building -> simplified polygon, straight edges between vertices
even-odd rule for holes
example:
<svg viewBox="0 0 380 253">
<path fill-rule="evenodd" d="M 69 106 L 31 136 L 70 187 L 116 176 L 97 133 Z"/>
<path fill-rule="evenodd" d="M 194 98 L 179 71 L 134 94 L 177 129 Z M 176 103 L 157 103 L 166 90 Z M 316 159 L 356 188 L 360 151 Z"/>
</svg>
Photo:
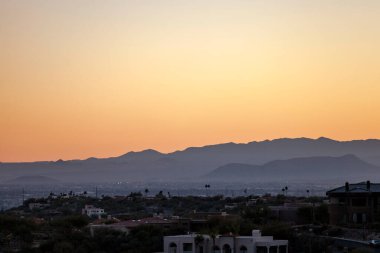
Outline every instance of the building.
<svg viewBox="0 0 380 253">
<path fill-rule="evenodd" d="M 112 222 L 105 222 L 113 219 L 102 220 L 100 219 L 96 221 L 89 225 L 91 234 L 93 236 L 97 229 L 105 229 L 103 228 L 117 230 L 128 234 L 131 230 L 137 227 L 144 225 L 156 226 L 162 228 L 162 229 L 181 228 L 187 231 L 197 231 L 204 230 L 208 229 L 208 221 L 206 220 L 175 217 L 168 219 L 161 217 L 149 217 L 145 218 L 132 220 L 119 221 L 111 223 Z"/>
<path fill-rule="evenodd" d="M 283 205 L 275 206 L 268 206 L 271 216 L 274 217 L 280 221 L 296 224 L 304 224 L 306 221 L 301 218 L 298 213 L 301 207 L 302 208 L 312 208 L 316 206 L 311 203 L 284 203 Z"/>
<path fill-rule="evenodd" d="M 38 210 L 43 209 L 51 206 L 49 205 L 51 204 L 46 203 L 32 202 L 33 203 L 29 203 L 29 206 L 28 204 L 30 210 L 36 210 L 36 209 Z"/>
<path fill-rule="evenodd" d="M 82 210 L 82 214 L 91 217 L 96 217 L 100 218 L 101 216 L 105 214 L 104 209 L 94 207 L 93 205 L 85 205 L 85 206 Z"/>
<path fill-rule="evenodd" d="M 194 234 L 173 236 L 164 236 L 164 253 L 241 253 L 288 253 L 288 240 L 273 240 L 273 236 L 262 236 L 260 230 L 253 230 L 251 236 L 218 235 L 214 237 L 207 235 L 198 235 Z"/>
<path fill-rule="evenodd" d="M 121 221 L 113 223 L 107 224 L 92 224 L 88 227 L 90 227 L 90 233 L 93 237 L 97 229 L 108 229 L 117 230 L 129 234 L 130 231 L 135 228 L 144 225 L 157 226 L 162 228 L 163 229 L 167 229 L 173 227 L 174 223 L 170 220 L 158 217 L 149 217 L 147 218 L 132 220 Z"/>
<path fill-rule="evenodd" d="M 330 190 L 326 194 L 329 198 L 329 214 L 330 224 L 334 225 L 341 224 L 365 224 L 379 221 L 380 215 L 380 184 L 371 183 L 370 181 L 353 184 L 346 183 L 345 186 L 340 187 Z"/>
</svg>

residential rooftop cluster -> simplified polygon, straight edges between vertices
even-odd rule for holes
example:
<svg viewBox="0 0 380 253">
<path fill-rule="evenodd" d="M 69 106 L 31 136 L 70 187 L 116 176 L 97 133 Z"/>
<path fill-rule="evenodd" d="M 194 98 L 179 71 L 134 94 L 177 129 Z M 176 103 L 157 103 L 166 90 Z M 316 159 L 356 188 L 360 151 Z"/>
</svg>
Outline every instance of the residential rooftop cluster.
<svg viewBox="0 0 380 253">
<path fill-rule="evenodd" d="M 86 250 L 90 250 L 92 246 L 103 249 L 108 242 L 102 241 L 106 238 L 119 246 L 106 252 L 136 252 L 131 249 L 136 247 L 140 252 L 191 253 L 218 253 L 241 253 L 304 252 L 312 247 L 314 253 L 323 248 L 334 250 L 330 252 L 342 252 L 363 246 L 368 248 L 368 241 L 380 239 L 379 211 L 380 187 L 368 181 L 354 184 L 347 183 L 341 187 L 327 191 L 325 197 L 316 197 L 312 196 L 296 197 L 283 194 L 275 195 L 225 197 L 221 195 L 205 197 L 189 196 L 185 197 L 169 196 L 162 193 L 152 196 L 134 191 L 127 196 L 102 197 L 96 198 L 81 194 L 51 194 L 45 198 L 25 200 L 24 205 L 0 213 L 0 224 L 8 224 L 0 229 L 0 246 L 10 252 L 29 248 L 37 252 L 54 252 L 55 248 L 63 247 L 61 240 L 74 249 L 80 244 L 86 242 Z M 22 232 L 12 229 L 21 223 L 30 229 Z M 357 246 L 348 246 L 347 239 L 357 241 Z M 81 238 L 78 242 L 67 238 L 75 234 Z M 343 238 L 341 242 L 334 238 Z"/>
</svg>

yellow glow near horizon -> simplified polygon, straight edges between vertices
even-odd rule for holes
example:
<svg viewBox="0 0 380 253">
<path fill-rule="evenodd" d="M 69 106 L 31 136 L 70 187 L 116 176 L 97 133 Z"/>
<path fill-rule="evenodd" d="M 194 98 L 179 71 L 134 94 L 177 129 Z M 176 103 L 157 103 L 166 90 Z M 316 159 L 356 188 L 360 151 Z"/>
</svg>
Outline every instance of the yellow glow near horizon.
<svg viewBox="0 0 380 253">
<path fill-rule="evenodd" d="M 293 0 L 281 1 L 213 0 L 193 1 L 177 0 L 116 1 L 84 0 L 51 1 L 41 0 L 7 1 L 3 0 L 0 5 L 0 161 L 31 161 L 115 156 L 133 150 L 153 148 L 163 152 L 168 152 L 187 147 L 226 142 L 243 142 L 284 137 L 315 137 L 324 136 L 340 140 L 349 139 L 380 138 L 380 2 L 375 0 L 361 1 L 348 0 L 310 1 Z"/>
</svg>

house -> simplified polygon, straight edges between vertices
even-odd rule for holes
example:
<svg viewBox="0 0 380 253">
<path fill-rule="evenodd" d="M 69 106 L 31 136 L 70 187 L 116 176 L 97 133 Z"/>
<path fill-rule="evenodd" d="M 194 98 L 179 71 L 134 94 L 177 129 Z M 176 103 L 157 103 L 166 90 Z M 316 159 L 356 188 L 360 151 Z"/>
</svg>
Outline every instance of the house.
<svg viewBox="0 0 380 253">
<path fill-rule="evenodd" d="M 231 204 L 226 204 L 224 208 L 227 210 L 232 210 L 238 207 L 238 203 L 229 203 Z"/>
<path fill-rule="evenodd" d="M 85 206 L 82 210 L 82 214 L 91 217 L 96 217 L 100 218 L 101 216 L 105 214 L 104 209 L 94 207 L 93 205 L 85 205 Z"/>
<path fill-rule="evenodd" d="M 50 206 L 50 204 L 46 203 L 32 202 L 31 204 L 30 202 L 28 206 L 30 210 L 38 210 L 46 208 Z"/>
<path fill-rule="evenodd" d="M 117 230 L 128 234 L 131 230 L 139 226 L 147 225 L 159 227 L 163 229 L 181 228 L 187 231 L 197 231 L 204 230 L 208 229 L 209 224 L 207 220 L 203 219 L 182 218 L 177 216 L 169 218 L 165 218 L 159 215 L 158 216 L 150 217 L 139 219 L 128 220 L 122 221 L 118 220 L 117 222 L 105 222 L 104 220 L 100 220 L 95 221 L 89 225 L 91 235 L 94 235 L 95 231 L 99 229 L 108 229 Z M 117 219 L 113 218 L 105 221 L 114 221 Z"/>
<path fill-rule="evenodd" d="M 164 253 L 241 253 L 288 253 L 288 240 L 274 240 L 272 236 L 262 236 L 260 230 L 253 230 L 251 236 L 218 235 L 214 237 L 207 235 L 201 235 L 191 234 L 187 235 L 167 236 L 164 237 Z"/>
<path fill-rule="evenodd" d="M 250 199 L 246 202 L 246 206 L 250 207 L 255 206 L 256 206 L 259 201 L 259 199 L 257 198 L 252 198 Z"/>
<path fill-rule="evenodd" d="M 365 224 L 379 221 L 380 215 L 380 184 L 368 182 L 364 182 L 353 184 L 349 184 L 348 182 L 343 186 L 330 190 L 326 194 L 329 198 L 329 214 L 330 224 L 334 225 L 341 224 Z"/>
<path fill-rule="evenodd" d="M 129 234 L 130 230 L 140 226 L 145 225 L 158 226 L 164 229 L 167 229 L 172 227 L 174 223 L 170 220 L 158 217 L 149 217 L 147 218 L 132 220 L 121 221 L 109 224 L 92 224 L 88 227 L 90 227 L 90 234 L 93 236 L 96 230 L 99 229 L 108 229 L 117 230 Z"/>
<path fill-rule="evenodd" d="M 268 206 L 269 209 L 272 217 L 274 217 L 279 220 L 285 222 L 293 223 L 297 224 L 301 224 L 305 222 L 299 217 L 298 212 L 300 208 L 309 207 L 314 207 L 312 203 L 284 203 L 283 205 L 277 206 Z"/>
</svg>

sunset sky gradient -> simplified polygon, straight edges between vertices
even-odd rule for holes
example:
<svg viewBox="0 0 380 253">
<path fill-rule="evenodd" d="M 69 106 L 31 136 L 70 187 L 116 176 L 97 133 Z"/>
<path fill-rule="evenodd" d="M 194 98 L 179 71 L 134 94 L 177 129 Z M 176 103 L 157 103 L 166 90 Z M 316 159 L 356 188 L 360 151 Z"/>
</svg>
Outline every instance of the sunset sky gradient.
<svg viewBox="0 0 380 253">
<path fill-rule="evenodd" d="M 108 0 L 20 1 L 0 0 L 0 161 L 32 161 L 116 156 L 130 151 L 151 148 L 164 152 L 170 152 L 190 146 L 227 142 L 245 142 L 283 137 L 330 137 L 338 140 L 380 138 L 380 0 L 269 1 L 239 0 L 144 0 L 124 1 Z"/>
</svg>

